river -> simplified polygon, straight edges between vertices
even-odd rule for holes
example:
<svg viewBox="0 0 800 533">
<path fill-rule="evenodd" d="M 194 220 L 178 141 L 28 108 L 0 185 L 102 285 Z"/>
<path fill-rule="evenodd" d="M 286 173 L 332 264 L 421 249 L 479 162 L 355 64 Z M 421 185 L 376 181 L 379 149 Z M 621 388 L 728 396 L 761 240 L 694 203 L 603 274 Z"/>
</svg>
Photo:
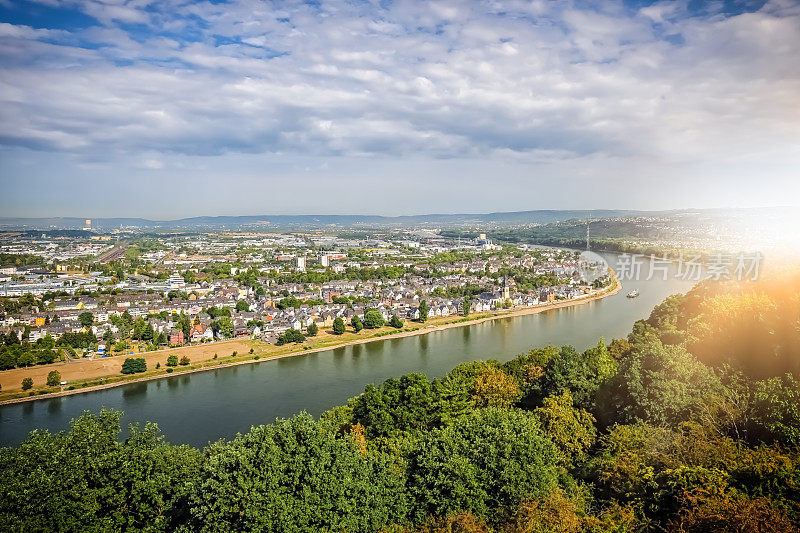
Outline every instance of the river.
<svg viewBox="0 0 800 533">
<path fill-rule="evenodd" d="M 623 281 L 624 289 L 615 295 L 581 305 L 432 332 L 424 335 L 384 340 L 255 364 L 238 366 L 122 386 L 95 392 L 9 405 L 0 407 L 0 446 L 17 445 L 34 429 L 61 430 L 68 428 L 69 421 L 86 410 L 93 411 L 106 407 L 125 411 L 123 423 L 156 421 L 169 442 L 203 446 L 220 438 L 230 438 L 254 425 L 271 422 L 280 417 L 289 417 L 304 410 L 316 416 L 362 392 L 365 385 L 412 372 L 422 372 L 433 378 L 443 375 L 461 362 L 485 359 L 507 360 L 534 347 L 570 344 L 582 350 L 597 343 L 601 336 L 608 341 L 626 336 L 635 321 L 649 316 L 651 309 L 669 295 L 688 290 L 692 283 L 676 278 L 672 268 L 667 279 L 646 279 L 648 271 L 646 260 L 641 281 Z M 617 263 L 616 254 L 602 254 L 612 267 Z M 626 298 L 627 291 L 637 288 L 641 295 L 634 299 Z"/>
</svg>

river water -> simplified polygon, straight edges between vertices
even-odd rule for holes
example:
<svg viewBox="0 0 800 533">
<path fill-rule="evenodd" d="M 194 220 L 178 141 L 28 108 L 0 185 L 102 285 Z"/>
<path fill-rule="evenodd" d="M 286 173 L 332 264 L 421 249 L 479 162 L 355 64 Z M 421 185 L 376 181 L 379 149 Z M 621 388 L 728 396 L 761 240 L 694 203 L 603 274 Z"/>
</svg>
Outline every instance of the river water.
<svg viewBox="0 0 800 533">
<path fill-rule="evenodd" d="M 433 332 L 424 335 L 384 340 L 250 365 L 245 365 L 127 385 L 95 392 L 0 407 L 0 446 L 17 445 L 33 429 L 62 430 L 68 428 L 70 420 L 86 410 L 93 411 L 106 407 L 124 411 L 123 423 L 156 421 L 169 442 L 203 446 L 220 438 L 229 438 L 254 426 L 306 411 L 316 416 L 362 392 L 365 385 L 412 372 L 422 372 L 433 378 L 443 375 L 461 362 L 485 359 L 507 360 L 534 347 L 570 344 L 581 350 L 596 344 L 601 336 L 608 340 L 627 336 L 635 320 L 646 318 L 654 307 L 670 294 L 687 291 L 692 283 L 676 278 L 672 269 L 666 281 L 661 278 L 646 280 L 648 268 L 645 260 L 642 280 L 623 282 L 624 289 L 615 295 L 582 305 Z M 614 267 L 618 257 L 614 254 L 600 254 Z M 625 294 L 636 287 L 640 293 L 639 298 L 629 299 Z"/>
</svg>

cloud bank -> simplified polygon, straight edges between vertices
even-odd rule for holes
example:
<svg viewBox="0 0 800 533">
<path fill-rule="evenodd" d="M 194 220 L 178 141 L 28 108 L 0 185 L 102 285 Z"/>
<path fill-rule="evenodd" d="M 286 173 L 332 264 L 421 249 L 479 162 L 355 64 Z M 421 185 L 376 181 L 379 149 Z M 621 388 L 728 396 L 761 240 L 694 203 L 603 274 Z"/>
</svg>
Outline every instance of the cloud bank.
<svg viewBox="0 0 800 533">
<path fill-rule="evenodd" d="M 787 0 L 763 2 L 609 2 L 496 0 L 492 1 L 260 1 L 194 2 L 182 0 L 41 0 L 19 3 L 0 0 L 0 147 L 9 159 L 36 152 L 59 154 L 74 165 L 103 163 L 165 173 L 184 158 L 248 155 L 376 160 L 409 158 L 495 161 L 515 165 L 570 164 L 579 173 L 599 161 L 635 161 L 669 165 L 800 160 L 800 3 Z"/>
</svg>

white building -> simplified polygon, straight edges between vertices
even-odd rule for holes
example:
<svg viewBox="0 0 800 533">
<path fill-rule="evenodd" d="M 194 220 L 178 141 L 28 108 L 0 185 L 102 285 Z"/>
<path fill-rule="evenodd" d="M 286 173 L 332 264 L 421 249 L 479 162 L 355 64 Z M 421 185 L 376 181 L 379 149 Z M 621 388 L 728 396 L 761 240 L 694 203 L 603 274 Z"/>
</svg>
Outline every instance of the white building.
<svg viewBox="0 0 800 533">
<path fill-rule="evenodd" d="M 179 290 L 185 288 L 186 284 L 183 277 L 177 272 L 173 272 L 168 279 L 168 283 L 170 290 Z"/>
</svg>

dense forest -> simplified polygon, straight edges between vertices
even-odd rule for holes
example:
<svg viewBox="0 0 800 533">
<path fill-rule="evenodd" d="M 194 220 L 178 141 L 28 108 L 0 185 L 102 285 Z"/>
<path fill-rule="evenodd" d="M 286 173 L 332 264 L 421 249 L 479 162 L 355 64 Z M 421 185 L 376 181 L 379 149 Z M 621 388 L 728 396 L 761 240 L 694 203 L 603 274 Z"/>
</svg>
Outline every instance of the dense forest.
<svg viewBox="0 0 800 533">
<path fill-rule="evenodd" d="M 634 327 L 628 338 L 599 343 L 583 353 L 569 346 L 537 348 L 504 363 L 493 361 L 463 363 L 438 380 L 416 373 L 368 386 L 362 394 L 316 419 L 306 414 L 260 426 L 231 440 L 221 440 L 202 450 L 165 443 L 154 424 L 132 427 L 121 440 L 120 413 L 108 411 L 81 416 L 63 433 L 33 432 L 20 447 L 0 449 L 0 521 L 5 531 L 301 531 L 470 532 L 797 531 L 800 522 L 800 275 L 784 272 L 754 283 L 704 282 L 685 295 L 671 296 Z"/>
</svg>

